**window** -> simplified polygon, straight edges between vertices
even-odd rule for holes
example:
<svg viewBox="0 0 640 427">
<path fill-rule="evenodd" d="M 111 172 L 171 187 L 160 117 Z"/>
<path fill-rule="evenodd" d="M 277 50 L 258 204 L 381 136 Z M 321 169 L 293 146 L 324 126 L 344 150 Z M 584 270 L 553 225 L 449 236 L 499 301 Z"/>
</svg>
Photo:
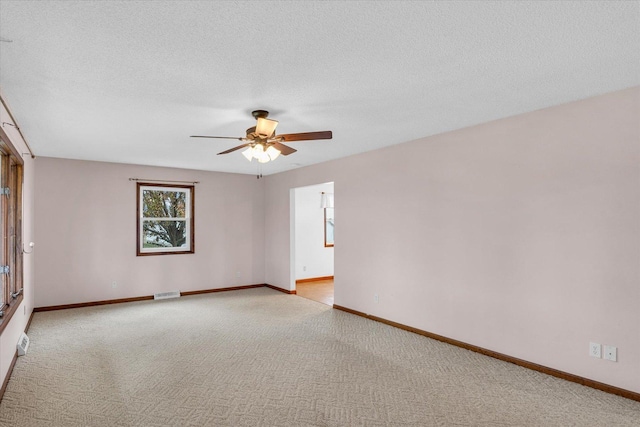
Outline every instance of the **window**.
<svg viewBox="0 0 640 427">
<path fill-rule="evenodd" d="M 324 208 L 324 241 L 325 239 L 324 246 L 327 247 L 334 247 L 334 208 L 328 208 Z"/>
<path fill-rule="evenodd" d="M 0 271 L 0 331 L 2 331 L 22 300 L 23 280 L 22 253 L 22 191 L 23 175 L 22 160 L 9 143 L 2 139 L 0 143 Z"/>
<path fill-rule="evenodd" d="M 137 255 L 156 255 L 194 253 L 194 186 L 137 183 Z"/>
</svg>

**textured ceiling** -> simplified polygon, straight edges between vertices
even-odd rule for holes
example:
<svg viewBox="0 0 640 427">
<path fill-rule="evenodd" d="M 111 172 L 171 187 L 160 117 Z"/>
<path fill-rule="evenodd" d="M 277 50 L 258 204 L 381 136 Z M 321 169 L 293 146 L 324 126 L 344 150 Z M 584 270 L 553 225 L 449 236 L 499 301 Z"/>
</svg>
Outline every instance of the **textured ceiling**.
<svg viewBox="0 0 640 427">
<path fill-rule="evenodd" d="M 262 166 L 265 175 L 403 142 L 640 84 L 640 3 L 636 1 L 572 2 L 296 2 L 126 1 L 38 2 L 0 0 L 0 36 L 13 42 L 0 42 L 0 87 L 36 155 L 256 174 L 256 162 L 250 163 L 238 152 L 218 157 L 216 153 L 239 144 L 232 140 L 191 139 L 192 134 L 241 136 L 255 122 L 249 113 L 257 108 L 271 110 L 271 118 L 279 120 L 279 133 L 333 130 L 334 140 L 290 143 L 300 151 Z"/>
</svg>

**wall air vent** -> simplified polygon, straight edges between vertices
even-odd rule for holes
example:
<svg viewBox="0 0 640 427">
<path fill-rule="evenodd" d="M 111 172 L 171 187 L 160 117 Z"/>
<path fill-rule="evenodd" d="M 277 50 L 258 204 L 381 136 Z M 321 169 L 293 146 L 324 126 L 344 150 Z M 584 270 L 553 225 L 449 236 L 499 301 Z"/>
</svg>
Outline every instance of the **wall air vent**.
<svg viewBox="0 0 640 427">
<path fill-rule="evenodd" d="M 155 293 L 154 296 L 154 300 L 160 300 L 164 299 L 177 298 L 181 296 L 179 291 L 171 291 L 169 292 Z"/>
<path fill-rule="evenodd" d="M 24 356 L 26 353 L 28 349 L 30 341 L 27 335 L 23 332 L 20 337 L 18 342 L 17 347 L 18 356 Z"/>
</svg>

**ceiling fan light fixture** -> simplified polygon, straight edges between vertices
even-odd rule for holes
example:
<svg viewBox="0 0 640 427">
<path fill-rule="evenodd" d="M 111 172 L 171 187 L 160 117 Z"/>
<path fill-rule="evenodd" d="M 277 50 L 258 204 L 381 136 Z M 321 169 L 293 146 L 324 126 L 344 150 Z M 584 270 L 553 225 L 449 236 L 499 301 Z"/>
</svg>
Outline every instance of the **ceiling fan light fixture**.
<svg viewBox="0 0 640 427">
<path fill-rule="evenodd" d="M 259 136 L 263 138 L 268 138 L 273 135 L 278 124 L 278 121 L 260 117 L 257 119 L 256 132 Z"/>
<path fill-rule="evenodd" d="M 257 159 L 260 159 L 264 153 L 264 147 L 261 145 L 263 144 L 256 144 L 253 148 L 253 157 Z"/>
<path fill-rule="evenodd" d="M 246 158 L 251 162 L 253 158 L 253 147 L 249 147 L 241 153 Z"/>
<path fill-rule="evenodd" d="M 264 149 L 264 148 L 263 144 L 259 143 L 253 147 L 253 154 L 252 152 L 253 158 L 257 159 L 259 163 L 266 163 L 270 161 L 270 157 Z"/>
<path fill-rule="evenodd" d="M 281 151 L 272 146 L 269 146 L 266 151 L 266 153 L 270 159 L 271 160 L 273 161 L 274 160 L 281 154 Z"/>
<path fill-rule="evenodd" d="M 198 136 L 194 135 L 191 137 L 204 138 L 227 139 L 234 139 L 244 142 L 240 145 L 223 151 L 217 154 L 219 155 L 228 154 L 235 151 L 244 149 L 241 154 L 251 162 L 253 158 L 257 159 L 260 163 L 266 163 L 274 160 L 281 155 L 288 156 L 298 150 L 282 143 L 327 139 L 332 139 L 332 131 L 310 132 L 276 135 L 275 131 L 278 124 L 276 120 L 267 119 L 269 112 L 265 110 L 254 110 L 251 115 L 257 120 L 256 126 L 246 129 L 246 137 L 204 136 Z"/>
</svg>

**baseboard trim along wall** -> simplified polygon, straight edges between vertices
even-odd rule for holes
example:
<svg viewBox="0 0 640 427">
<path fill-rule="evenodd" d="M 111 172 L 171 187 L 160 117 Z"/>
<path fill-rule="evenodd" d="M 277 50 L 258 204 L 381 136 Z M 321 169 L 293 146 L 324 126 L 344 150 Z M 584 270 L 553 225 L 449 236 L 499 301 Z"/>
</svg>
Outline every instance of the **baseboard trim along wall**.
<svg viewBox="0 0 640 427">
<path fill-rule="evenodd" d="M 296 285 L 299 283 L 322 282 L 320 281 L 327 280 L 333 280 L 333 276 L 323 276 L 319 277 L 311 277 L 307 279 L 304 279 L 296 280 Z"/>
<path fill-rule="evenodd" d="M 275 290 L 282 292 L 286 294 L 296 294 L 296 290 L 287 290 L 282 288 L 267 284 L 262 285 L 264 286 Z"/>
<path fill-rule="evenodd" d="M 33 312 L 39 312 L 77 308 L 113 304 L 150 300 L 154 299 L 154 295 L 146 295 L 137 297 L 96 301 L 50 306 L 38 307 L 34 308 Z M 268 284 L 254 284 L 250 285 L 200 290 L 179 292 L 181 296 L 186 296 L 210 293 L 231 291 L 249 289 L 262 287 L 266 287 L 289 294 L 295 294 L 297 291 L 291 291 Z"/>
<path fill-rule="evenodd" d="M 152 294 L 148 296 L 144 296 L 129 298 L 106 300 L 95 301 L 80 303 L 68 304 L 51 306 L 37 307 L 34 308 L 34 312 L 39 312 L 59 310 L 74 308 L 78 308 L 94 306 L 132 302 L 155 299 Z"/>
<path fill-rule="evenodd" d="M 414 333 L 472 351 L 536 371 L 569 381 L 640 402 L 640 394 L 632 391 L 620 388 L 565 372 L 524 360 L 513 357 L 477 346 L 412 327 L 345 307 L 334 304 L 333 308 L 343 311 Z"/>
<path fill-rule="evenodd" d="M 17 361 L 18 356 L 17 349 L 14 354 L 13 358 L 6 375 L 1 388 L 0 389 L 0 401 L 1 403 L 3 397 L 13 370 L 15 365 Z"/>
<path fill-rule="evenodd" d="M 296 280 L 296 284 L 303 283 L 313 282 L 320 281 L 329 280 L 333 280 L 334 278 L 334 276 L 332 275 L 330 276 L 324 276 L 311 278 Z"/>
<path fill-rule="evenodd" d="M 31 314 L 25 328 L 25 334 L 28 333 L 30 326 L 34 316 L 34 311 L 32 310 Z"/>
<path fill-rule="evenodd" d="M 249 289 L 253 288 L 257 288 L 265 286 L 264 284 L 253 284 L 255 285 L 250 285 L 231 287 L 211 289 L 192 291 L 181 292 L 181 296 L 197 295 L 200 294 L 220 292 Z"/>
<path fill-rule="evenodd" d="M 16 348 L 13 358 L 6 375 L 4 380 L 0 389 L 0 403 L 2 400 L 5 392 L 10 378 L 13 370 L 17 361 L 18 355 L 17 349 Z M 34 312 L 32 311 L 24 331 L 27 334 L 32 320 Z"/>
</svg>

